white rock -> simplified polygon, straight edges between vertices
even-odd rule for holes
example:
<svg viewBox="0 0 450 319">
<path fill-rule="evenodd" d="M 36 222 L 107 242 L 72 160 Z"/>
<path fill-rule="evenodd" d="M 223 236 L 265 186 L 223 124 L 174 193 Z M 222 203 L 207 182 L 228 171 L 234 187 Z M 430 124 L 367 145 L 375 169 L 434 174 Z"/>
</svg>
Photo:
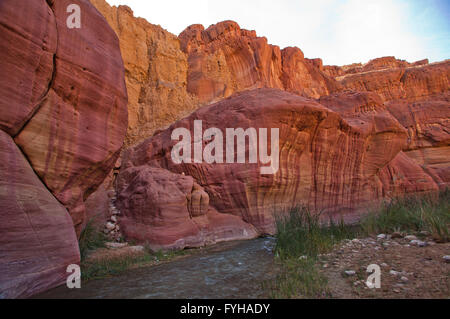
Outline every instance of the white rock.
<svg viewBox="0 0 450 319">
<path fill-rule="evenodd" d="M 417 237 L 413 235 L 409 235 L 404 237 L 405 239 L 410 241 L 415 240 L 417 240 Z"/>
<path fill-rule="evenodd" d="M 352 270 L 348 270 L 344 272 L 347 276 L 352 276 L 356 275 L 356 272 Z"/>
<path fill-rule="evenodd" d="M 117 217 L 113 215 L 114 216 L 110 216 L 112 217 L 110 218 L 112 222 L 116 223 L 117 221 Z"/>
<path fill-rule="evenodd" d="M 418 246 L 420 247 L 424 247 L 428 246 L 428 243 L 423 241 L 419 241 Z"/>
<path fill-rule="evenodd" d="M 145 247 L 141 246 L 130 246 L 130 250 L 134 251 L 135 252 L 141 252 L 145 250 Z"/>
<path fill-rule="evenodd" d="M 105 242 L 105 246 L 110 249 L 117 249 L 122 248 L 128 246 L 128 243 L 119 243 L 111 242 L 107 242 L 106 244 Z"/>
<path fill-rule="evenodd" d="M 381 266 L 384 267 L 388 267 L 388 264 L 384 263 L 382 263 Z"/>
<path fill-rule="evenodd" d="M 105 229 L 112 230 L 116 227 L 113 223 L 109 222 L 107 222 L 105 226 L 107 228 Z"/>
<path fill-rule="evenodd" d="M 421 247 L 426 247 L 427 245 L 427 243 L 423 241 L 419 240 L 411 240 L 410 243 L 411 245 Z"/>
<path fill-rule="evenodd" d="M 401 274 L 400 272 L 394 270 L 390 270 L 390 272 L 389 273 L 394 276 L 397 276 Z"/>
<path fill-rule="evenodd" d="M 443 258 L 446 263 L 450 263 L 450 255 L 445 255 L 447 256 L 443 256 Z"/>
<path fill-rule="evenodd" d="M 386 237 L 386 235 L 384 234 L 379 234 L 377 237 L 377 239 L 382 240 L 380 239 L 385 239 Z"/>
<path fill-rule="evenodd" d="M 406 283 L 407 282 L 409 281 L 407 277 L 403 276 L 400 278 L 401 281 Z"/>
</svg>

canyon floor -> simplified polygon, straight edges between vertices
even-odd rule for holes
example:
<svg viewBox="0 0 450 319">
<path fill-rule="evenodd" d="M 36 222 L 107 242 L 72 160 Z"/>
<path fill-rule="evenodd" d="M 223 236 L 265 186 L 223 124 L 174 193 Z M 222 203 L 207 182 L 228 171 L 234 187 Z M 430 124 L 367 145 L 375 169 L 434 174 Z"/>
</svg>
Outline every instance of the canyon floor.
<svg viewBox="0 0 450 319">
<path fill-rule="evenodd" d="M 427 247 L 420 247 L 416 245 L 411 245 L 409 240 L 403 238 L 385 239 L 368 238 L 359 240 L 347 241 L 335 249 L 328 255 L 321 259 L 322 272 L 328 279 L 329 292 L 332 298 L 387 298 L 391 299 L 402 298 L 422 298 L 441 299 L 450 297 L 450 263 L 443 258 L 450 253 L 450 243 L 436 243 L 430 238 L 423 238 L 422 242 L 426 243 Z M 370 289 L 366 286 L 365 282 L 370 274 L 366 273 L 367 265 L 376 264 L 381 267 L 381 289 Z M 354 275 L 349 276 L 344 273 L 354 271 Z"/>
<path fill-rule="evenodd" d="M 276 259 L 274 255 L 275 238 L 261 238 L 254 240 L 223 243 L 206 248 L 189 250 L 176 254 L 163 254 L 145 259 L 134 259 L 146 262 L 132 264 L 121 272 L 100 279 L 83 281 L 81 289 L 68 290 L 64 285 L 36 297 L 39 298 L 138 298 L 272 298 L 273 294 L 267 288 L 267 283 L 275 281 L 278 270 Z M 330 253 L 321 255 L 315 267 L 327 282 L 317 298 L 347 299 L 372 298 L 381 299 L 416 298 L 445 299 L 450 297 L 450 263 L 443 257 L 450 254 L 450 243 L 437 243 L 430 237 L 418 235 L 419 240 L 412 237 L 394 238 L 390 235 L 341 241 Z M 134 251 L 128 247 L 113 249 L 102 248 L 95 251 L 88 260 L 130 258 L 130 252 L 137 258 L 146 254 L 142 251 Z M 369 275 L 366 270 L 369 264 L 378 264 L 381 268 L 381 289 L 368 289 L 365 282 Z M 299 294 L 292 298 L 312 298 Z"/>
</svg>

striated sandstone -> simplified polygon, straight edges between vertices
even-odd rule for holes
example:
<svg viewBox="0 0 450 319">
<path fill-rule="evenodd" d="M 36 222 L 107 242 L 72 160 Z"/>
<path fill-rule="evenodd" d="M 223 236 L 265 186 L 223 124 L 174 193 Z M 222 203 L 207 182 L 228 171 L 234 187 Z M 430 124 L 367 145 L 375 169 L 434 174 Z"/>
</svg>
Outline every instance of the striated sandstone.
<svg viewBox="0 0 450 319">
<path fill-rule="evenodd" d="M 0 245 L 0 298 L 24 298 L 57 286 L 63 284 L 67 277 L 66 267 L 71 264 L 78 264 L 80 260 L 77 240 L 72 221 L 66 209 L 53 196 L 35 174 L 33 170 L 17 146 L 9 135 L 0 130 Z"/>
<path fill-rule="evenodd" d="M 441 94 L 431 95 L 414 102 L 408 102 L 404 100 L 398 100 L 387 103 L 389 111 L 408 131 L 408 142 L 407 146 L 404 150 L 406 155 L 413 159 L 416 163 L 422 166 L 427 173 L 431 175 L 439 186 L 444 189 L 450 185 L 450 94 L 448 91 Z"/>
<path fill-rule="evenodd" d="M 29 109 L 32 113 L 24 117 L 26 123 L 15 136 L 15 142 L 22 149 L 35 171 L 60 202 L 68 208 L 78 233 L 85 222 L 84 200 L 100 185 L 115 163 L 120 151 L 126 131 L 127 119 L 126 103 L 127 99 L 122 59 L 119 51 L 117 38 L 102 16 L 85 0 L 79 2 L 83 14 L 82 29 L 69 29 L 66 25 L 68 1 L 31 1 L 41 12 L 45 12 L 46 23 L 30 18 L 26 21 L 13 19 L 6 21 L 12 24 L 9 30 L 22 29 L 15 24 L 19 22 L 30 28 L 36 24 L 53 30 L 46 32 L 53 37 L 48 37 L 45 33 L 32 35 L 42 37 L 31 41 L 48 43 L 49 49 L 56 51 L 51 55 L 49 73 L 50 81 L 42 81 L 45 87 L 38 100 L 33 99 L 29 102 L 12 95 L 6 100 L 9 108 L 2 108 L 2 112 L 11 110 L 13 115 Z M 10 57 L 0 62 L 8 68 L 18 65 L 26 66 L 27 59 L 15 61 Z M 1 17 L 9 16 L 11 6 L 16 10 L 14 1 L 2 2 Z M 29 81 L 25 71 L 12 75 L 24 82 Z M 16 47 L 20 48 L 23 44 L 18 42 L 10 45 L 12 50 Z M 44 46 L 43 61 L 47 60 L 46 47 Z M 34 70 L 39 75 L 42 71 L 34 68 L 26 71 Z M 9 85 L 2 85 L 1 90 L 7 90 Z M 7 132 L 14 133 L 15 129 L 11 127 Z M 32 61 L 36 57 L 30 56 L 28 60 Z M 38 76 L 35 81 L 42 80 Z"/>
<path fill-rule="evenodd" d="M 305 59 L 300 49 L 296 48 L 287 48 L 281 51 L 278 46 L 270 45 L 265 37 L 257 37 L 256 32 L 243 29 L 234 21 L 224 21 L 211 26 L 205 30 L 202 25 L 192 25 L 182 32 L 179 36 L 181 47 L 189 56 L 188 91 L 194 94 L 203 102 L 215 101 L 229 96 L 236 92 L 262 87 L 285 89 L 291 92 L 309 97 L 317 97 L 335 91 L 338 86 L 334 80 L 321 71 L 321 59 L 310 60 Z"/>
<path fill-rule="evenodd" d="M 344 75 L 336 78 L 341 85 L 345 88 L 357 91 L 369 91 L 378 93 L 385 101 L 403 99 L 414 100 L 431 95 L 446 92 L 449 88 L 450 66 L 450 61 L 416 66 L 411 66 L 404 68 L 391 68 Z"/>
<path fill-rule="evenodd" d="M 274 233 L 273 213 L 299 205 L 306 205 L 315 210 L 321 210 L 328 216 L 354 221 L 365 207 L 390 194 L 437 191 L 437 185 L 425 171 L 401 152 L 407 145 L 407 131 L 387 110 L 380 97 L 374 93 L 343 92 L 323 99 L 318 102 L 274 89 L 258 89 L 243 92 L 215 104 L 199 109 L 188 117 L 125 152 L 117 184 L 120 209 L 126 211 L 126 224 L 135 223 L 131 231 L 125 227 L 125 235 L 137 236 L 134 227 L 141 227 L 141 240 L 158 241 L 151 234 L 163 224 L 176 223 L 180 218 L 187 220 L 189 209 L 179 209 L 185 206 L 193 183 L 197 183 L 207 195 L 203 194 L 199 198 L 209 198 L 209 206 L 221 215 L 232 215 L 255 227 L 259 234 Z M 171 134 L 174 128 L 183 127 L 192 130 L 193 120 L 203 120 L 203 129 L 215 127 L 225 132 L 226 127 L 280 128 L 280 170 L 274 175 L 260 175 L 261 163 L 230 164 L 184 163 L 179 165 L 172 162 L 171 151 L 176 142 L 171 140 Z M 164 197 L 164 203 L 155 201 L 148 193 L 161 189 L 161 185 L 171 185 L 175 182 L 163 182 L 160 176 L 173 175 L 176 183 L 184 183 L 193 178 L 181 196 L 172 188 L 158 194 Z M 186 223 L 186 228 L 180 229 L 178 234 L 165 239 L 164 231 L 158 231 L 158 240 L 174 242 L 176 238 L 184 243 L 192 234 L 192 223 Z M 416 183 L 418 176 L 425 181 Z M 142 187 L 135 186 L 137 180 Z M 239 229 L 243 225 L 235 225 Z M 196 211 L 206 211 L 202 208 Z"/>
<path fill-rule="evenodd" d="M 165 127 L 196 109 L 199 105 L 196 97 L 187 92 L 187 81 L 188 67 L 187 56 L 180 48 L 180 42 L 176 36 L 168 32 L 159 26 L 148 23 L 145 19 L 134 17 L 131 9 L 127 6 L 111 7 L 103 0 L 91 0 L 92 4 L 100 11 L 119 38 L 121 51 L 125 68 L 125 79 L 128 92 L 128 129 L 125 144 L 130 145 L 151 135 L 157 130 Z"/>
<path fill-rule="evenodd" d="M 182 249 L 188 247 L 198 247 L 223 241 L 255 238 L 258 234 L 253 227 L 235 216 L 217 213 L 209 204 L 209 195 L 196 183 L 192 177 L 173 173 L 164 169 L 145 166 L 128 168 L 120 174 L 118 182 L 118 199 L 123 216 L 119 219 L 122 226 L 122 231 L 126 234 L 127 238 L 148 243 L 153 250 L 168 249 Z"/>
</svg>

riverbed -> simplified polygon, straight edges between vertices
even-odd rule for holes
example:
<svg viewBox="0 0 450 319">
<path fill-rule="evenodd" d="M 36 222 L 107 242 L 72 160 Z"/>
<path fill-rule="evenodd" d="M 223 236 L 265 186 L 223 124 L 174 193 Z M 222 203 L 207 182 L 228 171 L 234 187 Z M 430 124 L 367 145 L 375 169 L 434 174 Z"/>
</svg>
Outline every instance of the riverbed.
<svg viewBox="0 0 450 319">
<path fill-rule="evenodd" d="M 64 285 L 39 295 L 35 298 L 79 299 L 122 298 L 128 299 L 189 298 L 197 299 L 212 298 L 247 298 L 252 299 L 268 297 L 267 292 L 263 288 L 263 283 L 273 279 L 275 275 L 274 268 L 273 248 L 276 240 L 272 238 L 260 238 L 254 240 L 219 243 L 200 252 L 174 261 L 158 265 L 129 270 L 117 276 L 102 279 L 83 282 L 80 289 L 69 289 Z"/>
</svg>

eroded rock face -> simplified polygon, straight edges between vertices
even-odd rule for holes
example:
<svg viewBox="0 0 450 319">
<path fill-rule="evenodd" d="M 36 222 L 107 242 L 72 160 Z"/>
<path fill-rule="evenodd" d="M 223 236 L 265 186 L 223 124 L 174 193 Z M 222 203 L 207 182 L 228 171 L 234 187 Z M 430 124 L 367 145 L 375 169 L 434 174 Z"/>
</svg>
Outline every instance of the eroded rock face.
<svg viewBox="0 0 450 319">
<path fill-rule="evenodd" d="M 303 96 L 316 97 L 335 91 L 338 86 L 334 80 L 321 71 L 317 61 L 305 59 L 300 49 L 296 48 L 287 48 L 281 51 L 278 46 L 270 45 L 265 37 L 257 37 L 256 32 L 243 29 L 234 21 L 224 21 L 211 26 L 205 30 L 202 25 L 192 25 L 180 34 L 181 48 L 189 55 L 188 91 L 194 94 L 203 102 L 211 102 L 244 90 L 265 87 L 283 89 Z"/>
<path fill-rule="evenodd" d="M 411 66 L 404 68 L 390 68 L 360 73 L 349 74 L 336 78 L 341 85 L 345 88 L 357 91 L 370 91 L 378 93 L 385 101 L 404 99 L 413 100 L 448 91 L 449 87 L 450 67 L 450 61 L 436 63 L 416 66 Z"/>
<path fill-rule="evenodd" d="M 128 92 L 128 129 L 125 144 L 130 145 L 151 135 L 157 130 L 167 126 L 198 108 L 199 104 L 198 99 L 187 91 L 187 81 L 188 67 L 187 56 L 180 48 L 180 42 L 176 36 L 168 32 L 161 27 L 150 23 L 143 19 L 134 17 L 131 9 L 127 6 L 111 7 L 103 0 L 91 0 L 92 4 L 101 12 L 117 35 L 119 39 L 126 72 L 126 84 Z"/>
<path fill-rule="evenodd" d="M 223 216 L 232 215 L 255 227 L 259 234 L 274 233 L 273 213 L 282 211 L 298 205 L 306 205 L 315 210 L 323 210 L 327 215 L 351 221 L 358 217 L 358 212 L 364 207 L 394 191 L 417 192 L 437 190 L 437 184 L 417 165 L 405 165 L 410 159 L 401 152 L 407 146 L 407 131 L 387 110 L 380 97 L 373 93 L 362 93 L 348 92 L 334 95 L 318 102 L 274 89 L 258 89 L 244 92 L 207 107 L 202 108 L 158 134 L 126 152 L 118 179 L 119 205 L 126 210 L 126 224 L 132 219 L 141 226 L 150 229 L 156 227 L 149 219 L 167 223 L 178 218 L 188 219 L 188 209 L 176 209 L 171 216 L 161 213 L 174 202 L 174 206 L 185 207 L 193 184 L 197 183 L 208 194 L 210 207 Z M 194 120 L 202 120 L 204 130 L 214 127 L 224 132 L 229 128 L 279 128 L 280 165 L 275 175 L 261 175 L 261 162 L 253 164 L 248 162 L 248 150 L 245 164 L 218 163 L 175 164 L 171 157 L 172 147 L 178 142 L 171 139 L 172 130 L 181 127 L 193 131 Z M 134 185 L 138 175 L 143 184 L 142 191 L 147 195 L 152 188 L 160 189 L 163 183 L 157 178 L 158 174 L 170 174 L 177 183 L 189 183 L 179 200 L 173 201 L 166 194 L 163 202 L 158 203 L 146 196 L 139 196 L 139 191 L 133 190 L 139 204 L 133 207 L 130 203 L 129 185 Z M 427 180 L 418 187 L 406 187 L 419 176 Z M 155 240 L 149 234 L 140 239 Z M 175 190 L 160 193 L 176 194 Z M 179 233 L 179 241 L 186 237 Z M 160 237 L 164 237 L 164 233 L 159 231 Z M 151 230 L 140 232 L 150 234 Z M 269 155 L 271 146 L 269 137 Z M 397 175 L 402 175 L 401 181 Z"/>
<path fill-rule="evenodd" d="M 129 238 L 143 242 L 147 242 L 153 250 L 168 249 L 182 249 L 186 247 L 198 247 L 222 241 L 255 238 L 258 234 L 252 225 L 246 223 L 236 216 L 218 213 L 214 208 L 209 205 L 209 195 L 196 183 L 192 177 L 173 173 L 167 170 L 143 165 L 139 167 L 132 167 L 122 172 L 118 181 L 120 210 L 124 217 L 120 218 L 122 232 Z"/>
<path fill-rule="evenodd" d="M 424 169 L 427 173 L 431 175 L 442 190 L 450 185 L 450 94 L 448 91 L 444 93 L 428 96 L 413 102 L 409 102 L 402 100 L 392 101 L 387 104 L 389 111 L 408 131 L 408 142 L 407 146 L 404 150 L 406 155 L 412 159 Z"/>
<path fill-rule="evenodd" d="M 122 60 L 118 47 L 117 37 L 97 10 L 86 0 L 79 2 L 83 18 L 81 29 L 70 29 L 66 26 L 68 1 L 47 2 L 43 1 L 32 1 L 31 8 L 40 12 L 41 21 L 28 17 L 26 22 L 11 16 L 11 11 L 17 12 L 16 1 L 2 1 L 1 17 L 7 16 L 10 27 L 8 34 L 13 30 L 32 29 L 35 24 L 45 29 L 38 34 L 15 35 L 25 43 L 17 42 L 9 44 L 6 58 L 0 62 L 3 69 L 26 67 L 26 61 L 40 60 L 43 67 L 12 73 L 13 80 L 26 83 L 30 78 L 37 82 L 46 79 L 29 90 L 32 97 L 35 89 L 37 98 L 24 101 L 20 94 L 12 95 L 5 102 L 8 106 L 2 107 L 2 113 L 11 110 L 13 119 L 18 117 L 14 114 L 25 114 L 21 120 L 8 121 L 20 123 L 27 122 L 23 125 L 9 126 L 7 132 L 15 134 L 15 142 L 23 150 L 35 171 L 61 203 L 68 208 L 78 232 L 85 221 L 84 200 L 100 185 L 115 163 L 120 151 L 126 131 L 127 119 L 127 98 Z M 21 48 L 34 47 L 34 41 L 43 43 L 41 50 L 24 60 L 10 55 Z M 33 71 L 42 77 L 35 78 L 27 73 Z M 1 78 L 8 84 L 9 74 Z M 9 90 L 9 85 L 3 85 L 2 90 Z M 18 26 L 16 22 L 22 22 L 23 26 Z"/>
<path fill-rule="evenodd" d="M 27 297 L 64 283 L 68 275 L 66 271 L 67 266 L 71 264 L 78 264 L 80 260 L 77 240 L 72 221 L 65 207 L 58 202 L 34 173 L 31 167 L 17 146 L 9 135 L 0 130 L 0 217 L 2 221 L 0 227 L 0 299 L 7 298 Z"/>
<path fill-rule="evenodd" d="M 0 108 L 0 213 L 2 220 L 0 227 L 0 297 L 26 297 L 64 283 L 67 277 L 66 269 L 68 265 L 79 263 L 80 258 L 76 233 L 80 232 L 86 220 L 84 201 L 103 181 L 114 165 L 122 147 L 127 127 L 127 97 L 124 79 L 124 70 L 117 37 L 99 12 L 86 0 L 76 1 L 81 10 L 81 28 L 69 29 L 67 24 L 69 0 L 35 0 L 21 1 L 3 0 L 0 4 L 0 92 L 2 96 Z"/>
<path fill-rule="evenodd" d="M 305 96 L 317 98 L 338 90 L 340 86 L 334 79 L 323 72 L 320 59 L 311 60 L 305 59 L 299 48 L 287 48 L 282 50 L 277 46 L 268 44 L 266 38 L 257 36 L 255 31 L 241 29 L 236 22 L 226 21 L 218 23 L 206 29 L 201 25 L 192 25 L 185 29 L 178 37 L 168 32 L 159 26 L 153 25 L 142 18 L 135 18 L 131 9 L 127 6 L 111 7 L 103 0 L 90 0 L 105 17 L 118 36 L 126 70 L 126 82 L 128 94 L 129 125 L 125 145 L 130 146 L 151 136 L 159 130 L 186 116 L 203 105 L 218 101 L 240 91 L 265 87 L 282 89 Z"/>
<path fill-rule="evenodd" d="M 323 69 L 324 72 L 332 77 L 342 76 L 347 74 L 351 74 L 360 73 L 378 70 L 397 68 L 404 68 L 414 66 L 426 65 L 429 63 L 428 59 L 417 61 L 413 63 L 410 63 L 404 60 L 399 60 L 392 56 L 388 57 L 384 57 L 378 58 L 371 60 L 365 64 L 355 63 L 350 65 L 340 66 L 324 66 Z"/>
</svg>

